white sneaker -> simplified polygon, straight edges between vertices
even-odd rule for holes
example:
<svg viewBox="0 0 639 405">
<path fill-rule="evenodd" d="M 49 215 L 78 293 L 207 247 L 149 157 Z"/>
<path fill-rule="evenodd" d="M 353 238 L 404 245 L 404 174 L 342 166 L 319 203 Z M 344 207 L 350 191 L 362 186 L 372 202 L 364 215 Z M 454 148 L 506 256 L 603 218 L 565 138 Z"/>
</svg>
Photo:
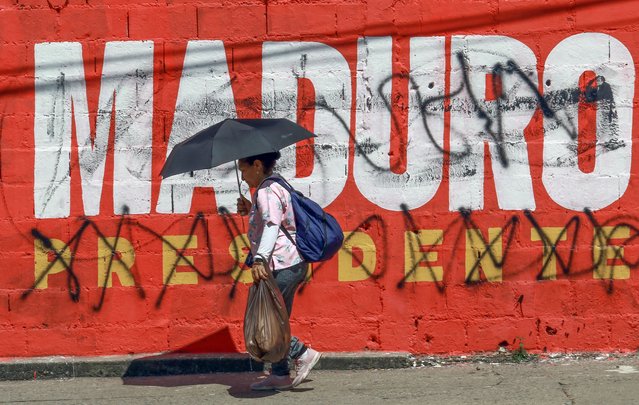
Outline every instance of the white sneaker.
<svg viewBox="0 0 639 405">
<path fill-rule="evenodd" d="M 261 381 L 256 382 L 250 385 L 250 389 L 258 391 L 275 390 L 286 390 L 292 388 L 292 382 L 290 376 L 282 376 L 270 375 Z"/>
<path fill-rule="evenodd" d="M 320 359 L 321 353 L 314 350 L 308 347 L 305 353 L 298 359 L 296 361 L 296 375 L 292 383 L 292 386 L 295 387 L 301 383 L 308 375 L 312 369 Z"/>
</svg>

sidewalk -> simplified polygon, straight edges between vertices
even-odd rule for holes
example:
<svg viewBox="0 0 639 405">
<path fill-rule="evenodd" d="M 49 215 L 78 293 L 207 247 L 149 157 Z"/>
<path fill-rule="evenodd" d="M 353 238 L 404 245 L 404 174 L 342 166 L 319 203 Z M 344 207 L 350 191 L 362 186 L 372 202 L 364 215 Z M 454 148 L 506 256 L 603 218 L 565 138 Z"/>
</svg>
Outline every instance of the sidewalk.
<svg viewBox="0 0 639 405">
<path fill-rule="evenodd" d="M 86 377 L 133 377 L 166 376 L 238 372 L 263 372 L 264 364 L 253 360 L 246 354 L 153 354 L 151 355 L 84 357 L 56 357 L 0 359 L 0 380 L 33 380 Z M 418 359 L 407 353 L 369 352 L 358 352 L 356 353 L 324 353 L 315 368 L 317 370 L 346 370 L 408 368 L 418 365 Z"/>
<path fill-rule="evenodd" d="M 256 398 L 261 403 L 320 403 L 379 404 L 383 403 L 434 404 L 604 404 L 608 405 L 637 403 L 639 396 L 639 359 L 636 355 L 626 356 L 568 356 L 558 355 L 521 363 L 487 362 L 478 357 L 445 361 L 433 358 L 425 359 L 431 365 L 389 370 L 314 370 L 306 381 L 293 391 L 281 392 L 251 392 L 248 385 L 263 373 L 254 372 L 142 377 L 104 378 L 77 378 L 58 380 L 0 381 L 1 402 L 91 403 L 96 404 L 124 403 L 131 404 L 159 404 L 238 403 Z"/>
</svg>

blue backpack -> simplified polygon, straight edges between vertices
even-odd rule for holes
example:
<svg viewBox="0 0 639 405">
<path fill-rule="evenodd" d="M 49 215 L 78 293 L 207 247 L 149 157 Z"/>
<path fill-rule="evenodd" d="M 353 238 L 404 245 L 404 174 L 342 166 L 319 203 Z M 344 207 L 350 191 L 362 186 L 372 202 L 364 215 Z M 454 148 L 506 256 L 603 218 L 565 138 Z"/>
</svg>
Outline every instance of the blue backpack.
<svg viewBox="0 0 639 405">
<path fill-rule="evenodd" d="M 296 246 L 298 251 L 306 262 L 319 262 L 328 260 L 335 255 L 342 245 L 344 236 L 341 227 L 333 216 L 326 212 L 315 202 L 294 189 L 287 181 L 280 177 L 269 177 L 268 179 L 276 182 L 286 189 L 291 195 L 292 206 L 295 217 L 296 235 L 295 241 L 288 231 L 280 224 L 280 228 L 291 242 Z M 245 263 L 252 266 L 251 254 Z"/>
</svg>

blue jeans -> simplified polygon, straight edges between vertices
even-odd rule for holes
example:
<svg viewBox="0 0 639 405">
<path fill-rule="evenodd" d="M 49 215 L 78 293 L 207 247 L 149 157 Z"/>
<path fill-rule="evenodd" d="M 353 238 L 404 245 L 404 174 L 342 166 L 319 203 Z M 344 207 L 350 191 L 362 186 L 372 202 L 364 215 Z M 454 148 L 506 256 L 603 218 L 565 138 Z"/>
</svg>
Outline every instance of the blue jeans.
<svg viewBox="0 0 639 405">
<path fill-rule="evenodd" d="M 293 266 L 286 268 L 273 271 L 273 275 L 280 290 L 283 296 L 290 319 L 294 296 L 300 284 L 305 280 L 308 265 L 305 261 Z M 272 374 L 280 376 L 285 376 L 290 374 L 289 361 L 293 359 L 298 359 L 307 349 L 305 345 L 296 337 L 292 335 L 289 353 L 283 360 L 272 364 Z"/>
</svg>

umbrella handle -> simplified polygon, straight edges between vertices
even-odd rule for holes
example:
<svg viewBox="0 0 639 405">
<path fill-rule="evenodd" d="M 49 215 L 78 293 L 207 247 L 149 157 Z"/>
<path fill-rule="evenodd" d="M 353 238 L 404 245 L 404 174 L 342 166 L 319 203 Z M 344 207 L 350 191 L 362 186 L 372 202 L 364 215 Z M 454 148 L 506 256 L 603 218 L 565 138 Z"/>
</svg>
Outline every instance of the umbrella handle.
<svg viewBox="0 0 639 405">
<path fill-rule="evenodd" d="M 236 178 L 237 181 L 238 191 L 240 195 L 241 196 L 242 196 L 241 189 L 241 183 L 239 175 L 238 170 L 237 160 L 234 161 Z"/>
<path fill-rule="evenodd" d="M 234 161 L 236 177 L 237 180 L 238 192 L 240 196 L 242 199 L 241 184 L 239 175 L 238 170 L 237 160 Z M 242 217 L 240 217 L 241 220 L 243 233 L 247 233 L 246 232 L 244 221 Z"/>
</svg>

